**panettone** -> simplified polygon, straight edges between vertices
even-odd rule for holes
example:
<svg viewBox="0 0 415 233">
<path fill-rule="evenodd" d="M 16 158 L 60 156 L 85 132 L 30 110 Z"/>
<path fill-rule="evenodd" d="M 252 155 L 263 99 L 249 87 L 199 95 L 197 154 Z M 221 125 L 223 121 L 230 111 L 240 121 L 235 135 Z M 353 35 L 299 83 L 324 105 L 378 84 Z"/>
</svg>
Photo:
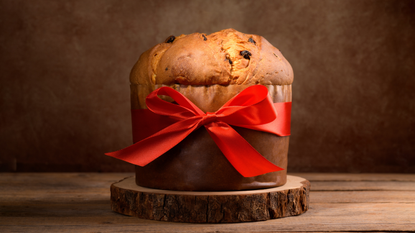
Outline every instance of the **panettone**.
<svg viewBox="0 0 415 233">
<path fill-rule="evenodd" d="M 241 33 L 233 29 L 227 29 L 208 35 L 201 33 L 168 37 L 164 42 L 157 45 L 142 54 L 132 70 L 130 75 L 131 87 L 131 103 L 132 109 L 146 109 L 145 99 L 151 92 L 160 87 L 165 86 L 171 87 L 185 96 L 204 112 L 213 112 L 217 110 L 230 99 L 247 87 L 258 84 L 266 86 L 274 103 L 281 102 L 291 102 L 291 85 L 293 81 L 293 71 L 290 65 L 278 49 L 272 46 L 267 40 L 260 36 Z M 244 177 L 235 170 L 226 158 L 205 129 L 201 127 L 192 133 L 177 145 L 161 156 L 144 167 L 136 166 L 136 183 L 141 186 L 161 189 L 193 191 L 202 190 L 239 190 L 265 188 L 283 185 L 286 181 L 287 158 L 289 138 L 244 128 L 232 127 L 242 136 L 266 159 L 285 170 L 265 174 L 253 177 Z M 167 96 L 166 100 L 171 101 Z"/>
</svg>

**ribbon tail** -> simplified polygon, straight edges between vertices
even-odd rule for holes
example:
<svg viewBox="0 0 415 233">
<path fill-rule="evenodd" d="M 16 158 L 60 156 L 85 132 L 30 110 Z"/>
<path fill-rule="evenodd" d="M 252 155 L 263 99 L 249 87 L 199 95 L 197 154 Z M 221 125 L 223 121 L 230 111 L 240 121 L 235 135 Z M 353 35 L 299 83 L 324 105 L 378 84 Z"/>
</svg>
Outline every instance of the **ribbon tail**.
<svg viewBox="0 0 415 233">
<path fill-rule="evenodd" d="M 106 155 L 140 166 L 144 166 L 151 162 L 172 148 L 180 142 L 185 138 L 198 127 L 197 120 L 193 118 L 177 122 L 165 128 L 157 133 L 150 136 L 130 146 L 120 150 L 113 152 L 106 153 Z"/>
<path fill-rule="evenodd" d="M 210 135 L 228 160 L 233 166 L 242 176 L 247 177 L 252 177 L 260 175 L 271 172 L 279 171 L 283 169 L 275 165 L 269 161 L 265 158 L 257 151 L 240 135 L 231 127 L 227 124 L 223 122 L 206 124 L 205 126 Z"/>
</svg>

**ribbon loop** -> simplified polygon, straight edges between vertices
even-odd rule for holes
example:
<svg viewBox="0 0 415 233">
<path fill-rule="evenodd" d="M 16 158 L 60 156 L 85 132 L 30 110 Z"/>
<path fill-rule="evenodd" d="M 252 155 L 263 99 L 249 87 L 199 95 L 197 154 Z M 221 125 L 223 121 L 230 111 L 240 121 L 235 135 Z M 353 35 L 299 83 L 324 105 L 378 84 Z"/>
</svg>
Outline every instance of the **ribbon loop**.
<svg viewBox="0 0 415 233">
<path fill-rule="evenodd" d="M 281 136 L 289 136 L 289 120 L 285 122 L 287 113 L 290 113 L 291 105 L 283 105 L 282 109 L 285 110 L 285 106 L 289 106 L 289 111 L 282 111 L 284 122 L 277 122 L 277 111 L 269 95 L 266 87 L 257 85 L 247 88 L 223 105 L 218 111 L 205 113 L 184 96 L 180 93 L 169 87 L 162 87 L 152 92 L 146 99 L 146 103 L 149 111 L 156 115 L 155 119 L 162 119 L 162 116 L 175 120 L 175 122 L 153 134 L 142 139 L 134 144 L 124 149 L 106 154 L 139 166 L 144 166 L 151 162 L 166 152 L 179 143 L 192 132 L 203 125 L 228 160 L 239 173 L 245 177 L 250 177 L 281 170 L 281 168 L 271 163 L 260 154 L 241 136 L 229 125 L 232 125 L 272 133 Z M 160 99 L 158 95 L 165 95 L 171 97 L 177 104 Z M 150 124 L 146 122 L 143 124 Z"/>
</svg>

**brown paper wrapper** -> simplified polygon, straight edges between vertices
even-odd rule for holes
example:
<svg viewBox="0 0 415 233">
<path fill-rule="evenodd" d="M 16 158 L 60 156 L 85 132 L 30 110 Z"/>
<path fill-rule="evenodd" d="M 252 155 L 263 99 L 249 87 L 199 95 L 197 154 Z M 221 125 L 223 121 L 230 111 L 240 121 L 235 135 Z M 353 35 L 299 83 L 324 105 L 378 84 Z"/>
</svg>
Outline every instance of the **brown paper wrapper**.
<svg viewBox="0 0 415 233">
<path fill-rule="evenodd" d="M 269 133 L 236 127 L 233 128 L 242 136 L 262 155 L 267 159 L 284 170 L 247 178 L 239 174 L 228 161 L 205 129 L 202 127 L 192 133 L 181 142 L 166 153 L 144 167 L 136 166 L 136 181 L 137 185 L 145 187 L 170 190 L 195 191 L 216 191 L 258 189 L 280 186 L 286 184 L 288 145 L 289 147 L 289 137 L 280 137 Z M 223 86 L 219 85 L 205 86 L 171 85 L 171 87 L 185 96 L 204 112 L 214 112 L 235 95 L 245 89 L 249 85 L 233 85 Z M 131 84 L 131 101 L 132 109 L 141 109 L 146 108 L 145 97 L 162 85 L 143 85 Z M 292 102 L 292 85 L 266 85 L 274 102 Z"/>
</svg>

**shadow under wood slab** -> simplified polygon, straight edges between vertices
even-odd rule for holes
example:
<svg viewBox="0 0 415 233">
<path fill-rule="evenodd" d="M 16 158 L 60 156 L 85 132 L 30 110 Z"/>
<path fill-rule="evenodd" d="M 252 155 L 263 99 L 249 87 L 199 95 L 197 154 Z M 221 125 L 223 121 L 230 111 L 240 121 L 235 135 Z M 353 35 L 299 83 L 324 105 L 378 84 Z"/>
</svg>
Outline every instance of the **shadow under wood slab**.
<svg viewBox="0 0 415 233">
<path fill-rule="evenodd" d="M 285 217 L 299 215 L 307 211 L 309 207 L 309 198 L 310 182 L 304 178 L 287 175 L 287 183 L 283 186 L 268 189 L 237 191 L 203 192 L 176 191 L 153 189 L 137 186 L 134 177 L 129 177 L 111 185 L 111 206 L 112 210 L 118 213 L 131 216 L 135 216 L 139 218 L 164 221 L 203 223 L 224 223 L 239 222 L 260 221 Z"/>
</svg>

